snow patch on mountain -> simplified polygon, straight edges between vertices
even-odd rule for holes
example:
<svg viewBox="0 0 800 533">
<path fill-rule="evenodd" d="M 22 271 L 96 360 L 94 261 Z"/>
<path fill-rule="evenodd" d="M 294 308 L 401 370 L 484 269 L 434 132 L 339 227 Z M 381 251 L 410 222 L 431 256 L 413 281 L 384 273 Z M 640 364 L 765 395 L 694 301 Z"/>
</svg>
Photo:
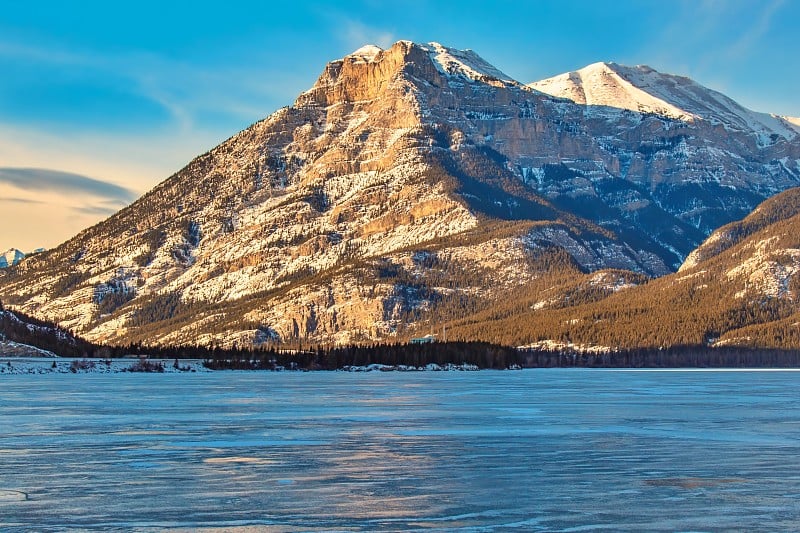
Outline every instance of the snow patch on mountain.
<svg viewBox="0 0 800 533">
<path fill-rule="evenodd" d="M 736 298 L 742 298 L 754 292 L 766 297 L 779 298 L 789 296 L 789 284 L 792 277 L 800 273 L 800 249 L 775 249 L 774 246 L 779 237 L 770 237 L 752 245 L 753 250 L 752 255 L 733 268 L 727 271 L 726 275 L 729 280 L 739 279 L 744 281 L 744 288 L 736 293 Z"/>
<path fill-rule="evenodd" d="M 584 344 L 558 341 L 547 339 L 549 340 L 538 341 L 527 345 L 517 346 L 517 350 L 542 350 L 556 352 L 563 352 L 567 351 L 581 354 L 594 355 L 607 354 L 616 351 L 608 346 L 592 344 Z"/>
<path fill-rule="evenodd" d="M 347 57 L 358 59 L 368 62 L 374 61 L 378 55 L 384 50 L 376 45 L 368 44 L 363 46 L 350 54 Z"/>
<path fill-rule="evenodd" d="M 612 292 L 616 292 L 637 286 L 637 283 L 632 283 L 624 276 L 614 272 L 604 271 L 600 271 L 591 276 L 588 284 L 594 287 L 599 287 Z"/>
<path fill-rule="evenodd" d="M 527 237 L 527 245 L 532 249 L 537 247 L 539 242 L 548 242 L 566 250 L 582 268 L 591 271 L 607 268 L 611 268 L 641 272 L 651 272 L 657 275 L 664 275 L 671 272 L 665 263 L 656 255 L 643 250 L 635 250 L 627 245 L 591 239 L 579 240 L 566 229 L 562 227 L 548 226 L 532 230 Z"/>
<path fill-rule="evenodd" d="M 52 352 L 34 346 L 7 340 L 0 340 L 0 353 L 2 353 L 3 357 L 22 357 L 26 358 L 37 357 L 43 357 L 54 358 L 58 356 Z M 5 372 L 10 372 L 10 368 L 6 367 L 1 370 Z"/>
<path fill-rule="evenodd" d="M 488 81 L 493 78 L 497 80 L 517 84 L 514 79 L 487 62 L 471 49 L 461 50 L 447 47 L 435 42 L 420 46 L 433 58 L 434 64 L 441 73 L 448 77 L 457 76 L 465 77 L 472 80 Z"/>
</svg>

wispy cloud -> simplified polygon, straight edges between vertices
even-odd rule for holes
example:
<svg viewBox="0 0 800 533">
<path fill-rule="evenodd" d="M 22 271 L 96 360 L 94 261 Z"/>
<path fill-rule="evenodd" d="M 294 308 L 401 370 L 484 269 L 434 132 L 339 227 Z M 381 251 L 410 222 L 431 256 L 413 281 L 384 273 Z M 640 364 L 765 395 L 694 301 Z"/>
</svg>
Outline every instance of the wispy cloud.
<svg viewBox="0 0 800 533">
<path fill-rule="evenodd" d="M 21 249 L 32 249 L 43 246 L 50 247 L 77 233 L 81 230 L 113 214 L 136 199 L 138 195 L 128 188 L 106 181 L 70 172 L 48 169 L 32 168 L 0 167 L 0 239 L 2 246 L 15 246 Z"/>
<path fill-rule="evenodd" d="M 97 61 L 87 54 L 76 53 L 67 51 L 62 47 L 52 47 L 46 48 L 39 46 L 5 40 L 0 41 L 0 57 L 19 59 L 31 62 L 55 65 L 84 66 L 96 65 Z"/>
<path fill-rule="evenodd" d="M 227 116 L 231 122 L 258 120 L 270 112 L 290 102 L 303 89 L 306 82 L 295 75 L 282 71 L 271 72 L 251 56 L 251 60 L 242 64 L 198 65 L 159 54 L 133 50 L 111 53 L 88 49 L 75 49 L 58 42 L 32 43 L 11 41 L 0 38 L 0 57 L 20 63 L 38 65 L 51 69 L 69 71 L 71 76 L 95 77 L 109 84 L 115 84 L 151 102 L 165 111 L 184 134 L 198 127 L 198 123 Z M 75 69 L 81 70 L 82 74 L 75 74 Z M 358 28 L 354 27 L 352 31 L 358 33 Z"/>
<path fill-rule="evenodd" d="M 765 35 L 769 32 L 773 21 L 776 14 L 781 8 L 785 4 L 785 0 L 773 0 L 772 2 L 761 4 L 764 6 L 762 11 L 738 38 L 738 39 L 727 48 L 726 53 L 730 59 L 735 59 L 751 52 L 753 48 L 760 40 Z"/>
<path fill-rule="evenodd" d="M 131 202 L 136 198 L 136 194 L 132 191 L 116 184 L 77 174 L 55 170 L 35 168 L 18 168 L 0 167 L 0 183 L 10 185 L 19 189 L 36 192 L 47 191 L 70 195 L 90 195 L 97 198 L 102 202 L 112 202 L 116 205 L 122 206 Z M 17 197 L 16 201 L 24 200 Z M 31 203 L 38 200 L 30 199 Z"/>
<path fill-rule="evenodd" d="M 122 131 L 111 134 L 104 132 L 87 132 L 67 126 L 55 126 L 44 129 L 29 125 L 5 124 L 0 120 L 0 160 L 5 168 L 51 168 L 52 162 L 58 162 L 58 170 L 82 176 L 103 176 L 103 181 L 109 181 L 141 194 L 186 164 L 193 157 L 211 148 L 225 139 L 215 132 L 198 130 L 192 135 L 181 136 L 172 127 L 150 132 Z"/>
<path fill-rule="evenodd" d="M 735 2 L 716 0 L 685 0 L 676 4 L 672 18 L 664 22 L 661 32 L 655 33 L 652 41 L 642 46 L 644 55 L 655 58 L 673 69 L 690 73 L 701 73 L 717 71 L 720 63 L 738 62 L 758 48 L 760 41 L 768 34 L 777 15 L 785 4 L 785 0 L 774 0 L 767 2 Z"/>
<path fill-rule="evenodd" d="M 366 44 L 373 44 L 385 49 L 389 47 L 397 40 L 393 32 L 382 28 L 371 27 L 357 20 L 342 18 L 336 22 L 339 29 L 338 36 L 347 45 L 354 50 Z"/>
<path fill-rule="evenodd" d="M 12 197 L 10 198 L 0 198 L 0 202 L 17 204 L 30 205 L 43 205 L 47 203 L 39 200 L 27 198 L 18 198 Z"/>
<path fill-rule="evenodd" d="M 119 211 L 119 208 L 110 207 L 106 207 L 101 205 L 94 205 L 92 206 L 76 206 L 71 209 L 75 212 L 91 216 L 97 216 L 106 217 L 111 215 Z"/>
</svg>

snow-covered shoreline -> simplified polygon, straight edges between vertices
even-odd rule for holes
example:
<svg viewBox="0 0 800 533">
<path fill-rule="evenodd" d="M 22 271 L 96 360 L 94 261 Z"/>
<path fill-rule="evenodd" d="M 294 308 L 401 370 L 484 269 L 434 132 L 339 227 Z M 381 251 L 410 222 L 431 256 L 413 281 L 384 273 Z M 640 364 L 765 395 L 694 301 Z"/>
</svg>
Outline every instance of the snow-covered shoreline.
<svg viewBox="0 0 800 533">
<path fill-rule="evenodd" d="M 478 366 L 467 364 L 466 363 L 458 365 L 450 363 L 443 365 L 433 363 L 423 366 L 391 365 L 373 364 L 365 366 L 346 366 L 336 371 L 351 372 L 367 372 L 378 371 L 385 372 L 392 371 L 405 372 L 428 371 L 477 371 L 481 369 Z"/>
<path fill-rule="evenodd" d="M 108 360 L 100 359 L 53 358 L 43 357 L 36 358 L 0 356 L 0 375 L 41 374 L 59 373 L 63 374 L 78 373 L 83 374 L 90 373 L 103 374 L 141 372 L 154 373 L 172 373 L 211 372 L 211 370 L 204 367 L 201 360 L 179 360 L 177 367 L 174 359 L 151 359 L 145 360 L 152 366 L 149 370 L 142 367 L 139 360 L 130 358 Z"/>
<path fill-rule="evenodd" d="M 36 358 L 26 357 L 0 356 L 0 375 L 41 374 L 86 374 L 90 373 L 103 374 L 140 372 L 147 373 L 182 373 L 235 371 L 237 370 L 213 370 L 205 367 L 202 360 L 178 360 L 170 359 L 146 359 L 144 364 L 150 365 L 150 369 L 142 368 L 143 362 L 137 359 L 128 358 L 107 360 L 101 359 L 84 359 L 52 357 L 40 357 Z M 390 365 L 374 364 L 362 366 L 346 366 L 336 370 L 338 372 L 405 372 L 478 371 L 479 367 L 467 364 L 451 364 L 439 365 L 434 363 L 423 366 Z M 277 367 L 277 371 L 285 371 L 284 367 Z M 259 371 L 268 372 L 273 370 L 264 369 Z M 254 370 L 238 370 L 249 372 Z"/>
</svg>

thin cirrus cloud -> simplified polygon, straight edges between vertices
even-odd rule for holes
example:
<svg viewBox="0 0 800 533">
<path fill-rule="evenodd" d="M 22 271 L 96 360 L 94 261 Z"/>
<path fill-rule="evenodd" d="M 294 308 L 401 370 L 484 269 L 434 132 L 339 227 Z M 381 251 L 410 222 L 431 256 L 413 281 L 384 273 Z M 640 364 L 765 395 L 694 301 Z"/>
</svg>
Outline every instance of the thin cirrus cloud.
<svg viewBox="0 0 800 533">
<path fill-rule="evenodd" d="M 100 216 L 100 217 L 109 216 L 119 211 L 119 206 L 110 205 L 107 203 L 104 205 L 98 205 L 76 206 L 72 208 L 73 211 L 93 217 Z"/>
<path fill-rule="evenodd" d="M 785 0 L 774 0 L 767 4 L 763 5 L 762 10 L 757 16 L 753 24 L 739 36 L 737 40 L 726 50 L 728 58 L 734 60 L 742 56 L 751 52 L 754 47 L 764 36 L 768 34 L 776 16 L 785 3 Z"/>
<path fill-rule="evenodd" d="M 106 88 L 99 89 L 98 97 L 112 99 L 124 93 L 155 105 L 169 116 L 173 125 L 183 132 L 190 132 L 202 127 L 230 129 L 245 126 L 275 109 L 290 102 L 300 89 L 307 84 L 305 77 L 276 70 L 270 71 L 269 65 L 259 65 L 254 53 L 251 62 L 208 65 L 179 60 L 153 52 L 130 50 L 111 53 L 73 47 L 61 42 L 38 44 L 0 39 L 0 58 L 16 68 L 22 64 L 26 70 L 32 66 L 53 73 L 63 73 L 71 81 L 76 75 L 87 84 L 99 84 Z M 123 107 L 116 112 L 126 118 L 133 118 Z"/>
<path fill-rule="evenodd" d="M 381 28 L 371 27 L 357 20 L 349 19 L 344 19 L 339 23 L 343 30 L 340 34 L 341 40 L 354 49 L 358 48 L 366 44 L 373 44 L 385 49 L 391 46 L 396 39 L 394 33 Z"/>
<path fill-rule="evenodd" d="M 92 204 L 76 206 L 79 210 L 89 209 L 94 214 L 107 214 L 135 200 L 137 196 L 133 191 L 116 184 L 81 175 L 63 171 L 37 168 L 17 168 L 1 167 L 0 172 L 0 184 L 5 184 L 24 191 L 35 192 L 48 192 L 62 194 L 66 196 L 83 198 L 90 197 L 97 200 Z M 33 198 L 15 198 L 4 198 L 3 200 L 19 203 L 36 203 L 40 201 Z"/>
<path fill-rule="evenodd" d="M 18 198 L 13 197 L 9 198 L 2 198 L 2 202 L 9 203 L 28 205 L 42 205 L 46 203 L 42 201 L 28 198 Z"/>
<path fill-rule="evenodd" d="M 731 64 L 739 65 L 751 54 L 759 50 L 760 41 L 769 36 L 771 29 L 786 4 L 785 0 L 774 0 L 755 3 L 683 0 L 676 3 L 673 15 L 644 47 L 645 54 L 668 65 L 683 65 L 696 73 L 712 72 L 717 77 L 722 77 Z"/>
</svg>

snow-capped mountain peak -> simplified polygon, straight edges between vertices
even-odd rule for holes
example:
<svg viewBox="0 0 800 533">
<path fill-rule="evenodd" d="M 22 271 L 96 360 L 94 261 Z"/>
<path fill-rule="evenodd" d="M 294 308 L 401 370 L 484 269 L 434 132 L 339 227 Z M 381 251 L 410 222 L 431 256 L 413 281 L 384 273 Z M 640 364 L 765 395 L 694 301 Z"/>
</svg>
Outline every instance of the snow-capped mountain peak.
<svg viewBox="0 0 800 533">
<path fill-rule="evenodd" d="M 493 78 L 497 80 L 517 84 L 515 80 L 486 61 L 471 49 L 460 50 L 448 47 L 436 42 L 431 42 L 424 45 L 418 45 L 430 55 L 439 71 L 446 76 L 461 76 L 469 79 L 486 81 Z"/>
<path fill-rule="evenodd" d="M 489 63 L 472 50 L 460 50 L 434 42 L 423 44 L 401 39 L 385 49 L 373 44 L 368 44 L 341 58 L 329 62 L 312 88 L 301 94 L 295 104 L 301 106 L 313 102 L 317 105 L 337 105 L 347 101 L 363 101 L 376 99 L 387 90 L 400 85 L 421 82 L 435 86 L 447 85 L 457 90 L 463 87 L 465 82 L 471 84 L 483 84 L 499 87 L 513 87 L 522 88 L 521 84 Z"/>
<path fill-rule="evenodd" d="M 384 50 L 378 46 L 372 44 L 368 44 L 361 47 L 350 54 L 347 57 L 363 60 L 369 62 L 374 61 L 378 55 Z"/>
<path fill-rule="evenodd" d="M 0 257 L 0 268 L 6 268 L 15 265 L 27 256 L 22 252 L 15 248 L 11 248 L 3 253 Z"/>
<path fill-rule="evenodd" d="M 686 77 L 662 73 L 644 64 L 632 67 L 610 62 L 605 63 L 595 63 L 581 69 L 529 84 L 528 87 L 557 97 L 566 98 L 578 103 L 591 106 L 603 106 L 659 115 L 685 121 L 703 120 L 715 125 L 720 124 L 730 130 L 754 133 L 758 136 L 760 146 L 776 141 L 774 135 L 792 140 L 798 133 L 797 127 L 789 119 L 765 113 L 756 112 L 742 106 L 727 96 L 706 87 Z"/>
<path fill-rule="evenodd" d="M 592 106 L 604 106 L 631 110 L 644 113 L 652 113 L 681 120 L 691 121 L 697 118 L 693 113 L 672 103 L 669 97 L 664 98 L 663 91 L 653 89 L 659 87 L 654 78 L 659 73 L 647 66 L 627 67 L 611 62 L 597 62 L 581 69 L 529 84 L 530 88 L 555 96 L 569 99 L 577 103 Z"/>
<path fill-rule="evenodd" d="M 427 53 L 438 72 L 448 78 L 459 77 L 479 81 L 501 81 L 509 83 L 518 84 L 514 79 L 486 61 L 471 49 L 460 50 L 455 48 L 445 46 L 437 42 L 423 44 L 405 40 L 401 40 L 393 44 L 390 49 L 400 48 L 407 51 L 416 48 Z M 373 44 L 367 44 L 344 57 L 356 63 L 379 61 L 379 55 L 386 50 Z"/>
</svg>

